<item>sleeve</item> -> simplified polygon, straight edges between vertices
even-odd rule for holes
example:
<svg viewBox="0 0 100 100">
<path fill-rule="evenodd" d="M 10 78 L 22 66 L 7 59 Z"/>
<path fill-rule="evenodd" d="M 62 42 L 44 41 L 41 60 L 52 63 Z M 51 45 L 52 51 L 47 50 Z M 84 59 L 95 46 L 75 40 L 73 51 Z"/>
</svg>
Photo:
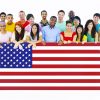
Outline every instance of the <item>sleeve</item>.
<svg viewBox="0 0 100 100">
<path fill-rule="evenodd" d="M 45 41 L 45 29 L 43 27 L 42 32 L 42 41 Z"/>
<path fill-rule="evenodd" d="M 88 36 L 84 35 L 82 41 L 87 41 L 87 37 Z"/>
<path fill-rule="evenodd" d="M 60 40 L 60 30 L 58 30 L 57 38 L 57 42 L 61 41 Z"/>
</svg>

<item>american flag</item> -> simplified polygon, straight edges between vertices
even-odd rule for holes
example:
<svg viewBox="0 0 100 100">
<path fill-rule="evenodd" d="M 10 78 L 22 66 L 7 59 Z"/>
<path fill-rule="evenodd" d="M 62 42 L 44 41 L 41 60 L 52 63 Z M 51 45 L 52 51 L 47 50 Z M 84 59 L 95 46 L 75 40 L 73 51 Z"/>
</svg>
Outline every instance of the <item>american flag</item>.
<svg viewBox="0 0 100 100">
<path fill-rule="evenodd" d="M 73 43 L 59 46 L 58 44 L 54 43 L 47 43 L 45 47 L 41 44 L 38 44 L 36 48 L 31 48 L 33 47 L 28 48 L 27 45 L 29 44 L 23 42 L 22 47 L 23 45 L 23 50 L 18 49 L 20 48 L 14 49 L 14 45 L 13 43 L 7 44 L 5 43 L 1 46 L 4 47 L 0 49 L 0 90 L 100 90 L 100 43 L 87 43 L 83 44 L 79 43 Z"/>
</svg>

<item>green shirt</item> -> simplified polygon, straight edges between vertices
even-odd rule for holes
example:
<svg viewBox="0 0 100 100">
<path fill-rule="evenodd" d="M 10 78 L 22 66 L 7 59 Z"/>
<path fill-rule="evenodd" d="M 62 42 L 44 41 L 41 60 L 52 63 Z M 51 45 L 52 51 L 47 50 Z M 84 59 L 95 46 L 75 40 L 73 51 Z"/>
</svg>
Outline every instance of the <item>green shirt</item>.
<svg viewBox="0 0 100 100">
<path fill-rule="evenodd" d="M 57 22 L 56 25 L 57 29 L 58 27 L 60 31 L 63 32 L 66 30 L 66 22 L 64 21 L 61 23 Z"/>
<path fill-rule="evenodd" d="M 95 42 L 95 39 L 93 38 L 92 37 L 88 32 L 87 35 L 87 42 Z"/>
</svg>

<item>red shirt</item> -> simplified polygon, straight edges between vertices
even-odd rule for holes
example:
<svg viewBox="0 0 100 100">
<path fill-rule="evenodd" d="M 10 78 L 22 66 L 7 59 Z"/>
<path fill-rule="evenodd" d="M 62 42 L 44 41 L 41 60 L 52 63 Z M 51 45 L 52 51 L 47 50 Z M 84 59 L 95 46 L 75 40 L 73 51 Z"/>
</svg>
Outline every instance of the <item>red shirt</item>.
<svg viewBox="0 0 100 100">
<path fill-rule="evenodd" d="M 76 32 L 73 32 L 71 37 L 66 37 L 64 34 L 64 32 L 59 33 L 62 34 L 64 40 L 67 41 L 73 41 L 73 39 L 76 34 Z"/>
</svg>

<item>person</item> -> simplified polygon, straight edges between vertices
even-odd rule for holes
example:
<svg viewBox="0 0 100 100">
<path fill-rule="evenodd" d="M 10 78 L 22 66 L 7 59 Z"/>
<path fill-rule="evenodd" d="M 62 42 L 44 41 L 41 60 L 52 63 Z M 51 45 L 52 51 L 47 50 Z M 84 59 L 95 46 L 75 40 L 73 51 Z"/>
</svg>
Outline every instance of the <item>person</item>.
<svg viewBox="0 0 100 100">
<path fill-rule="evenodd" d="M 58 13 L 58 20 L 56 24 L 56 27 L 59 28 L 61 32 L 65 31 L 66 29 L 66 22 L 64 21 L 65 11 L 63 10 L 59 10 Z"/>
<path fill-rule="evenodd" d="M 26 21 L 26 16 L 24 11 L 20 11 L 19 14 L 19 18 L 21 19 L 17 22 L 15 23 L 20 23 L 24 29 L 28 24 L 29 26 L 29 23 L 30 22 Z"/>
<path fill-rule="evenodd" d="M 47 19 L 47 11 L 46 10 L 42 10 L 41 13 L 42 20 L 41 20 L 39 24 L 40 28 L 40 30 L 41 32 L 43 27 L 48 25 L 49 23 Z"/>
<path fill-rule="evenodd" d="M 83 25 L 78 25 L 76 29 L 77 38 L 76 39 L 77 42 L 82 42 L 83 30 Z"/>
<path fill-rule="evenodd" d="M 93 20 L 96 27 L 96 31 L 98 34 L 98 40 L 100 43 L 100 23 L 99 25 L 100 18 L 100 14 L 99 13 L 95 13 L 93 16 Z"/>
<path fill-rule="evenodd" d="M 51 16 L 50 19 L 50 24 L 47 26 L 43 27 L 42 32 L 42 42 L 45 46 L 46 42 L 54 42 L 59 43 L 60 39 L 60 31 L 55 25 L 57 20 L 56 16 Z"/>
<path fill-rule="evenodd" d="M 73 32 L 76 32 L 76 28 L 80 23 L 81 25 L 81 20 L 79 16 L 75 16 L 73 21 L 73 25 L 72 30 L 73 28 Z"/>
<path fill-rule="evenodd" d="M 15 45 L 14 48 L 20 47 L 19 48 L 19 49 L 23 49 L 21 45 L 21 43 L 25 42 L 25 38 L 26 36 L 24 35 L 28 34 L 24 29 L 20 23 L 16 23 L 15 26 L 15 31 L 12 35 L 11 43 L 12 41 Z"/>
<path fill-rule="evenodd" d="M 5 43 L 10 43 L 11 41 L 12 33 L 7 31 L 6 30 L 6 23 L 1 21 L 0 22 L 0 31 L 1 29 L 0 34 L 0 43 L 7 42 Z"/>
<path fill-rule="evenodd" d="M 29 23 L 25 28 L 25 31 L 30 32 L 31 32 L 32 25 L 34 24 L 34 18 L 33 14 L 27 14 L 27 17 L 26 18 Z"/>
<path fill-rule="evenodd" d="M 75 13 L 72 9 L 71 12 L 70 10 L 68 14 L 69 20 L 69 22 L 70 20 L 72 24 L 75 16 Z"/>
<path fill-rule="evenodd" d="M 15 23 L 13 21 L 13 15 L 12 14 L 8 14 L 7 17 L 6 30 L 12 33 L 14 32 L 15 28 Z"/>
<path fill-rule="evenodd" d="M 85 42 L 98 42 L 98 33 L 96 32 L 96 28 L 94 23 L 93 20 L 91 20 L 91 19 L 87 21 L 85 25 L 84 33 L 82 41 Z"/>
<path fill-rule="evenodd" d="M 76 32 L 73 32 L 72 29 L 72 24 L 69 20 L 67 21 L 66 22 L 66 31 L 60 33 L 60 36 L 61 40 L 64 44 L 74 42 L 76 42 L 76 36 L 77 38 Z"/>
<path fill-rule="evenodd" d="M 0 14 L 0 18 L 2 22 L 5 22 L 6 18 L 6 13 L 5 12 L 1 12 Z"/>
<path fill-rule="evenodd" d="M 27 47 L 34 46 L 38 43 L 41 43 L 42 41 L 42 34 L 40 30 L 39 32 L 39 25 L 35 23 L 34 25 L 33 23 L 30 34 L 27 34 L 26 39 L 27 42 L 31 44 L 27 45 L 29 46 Z"/>
</svg>

